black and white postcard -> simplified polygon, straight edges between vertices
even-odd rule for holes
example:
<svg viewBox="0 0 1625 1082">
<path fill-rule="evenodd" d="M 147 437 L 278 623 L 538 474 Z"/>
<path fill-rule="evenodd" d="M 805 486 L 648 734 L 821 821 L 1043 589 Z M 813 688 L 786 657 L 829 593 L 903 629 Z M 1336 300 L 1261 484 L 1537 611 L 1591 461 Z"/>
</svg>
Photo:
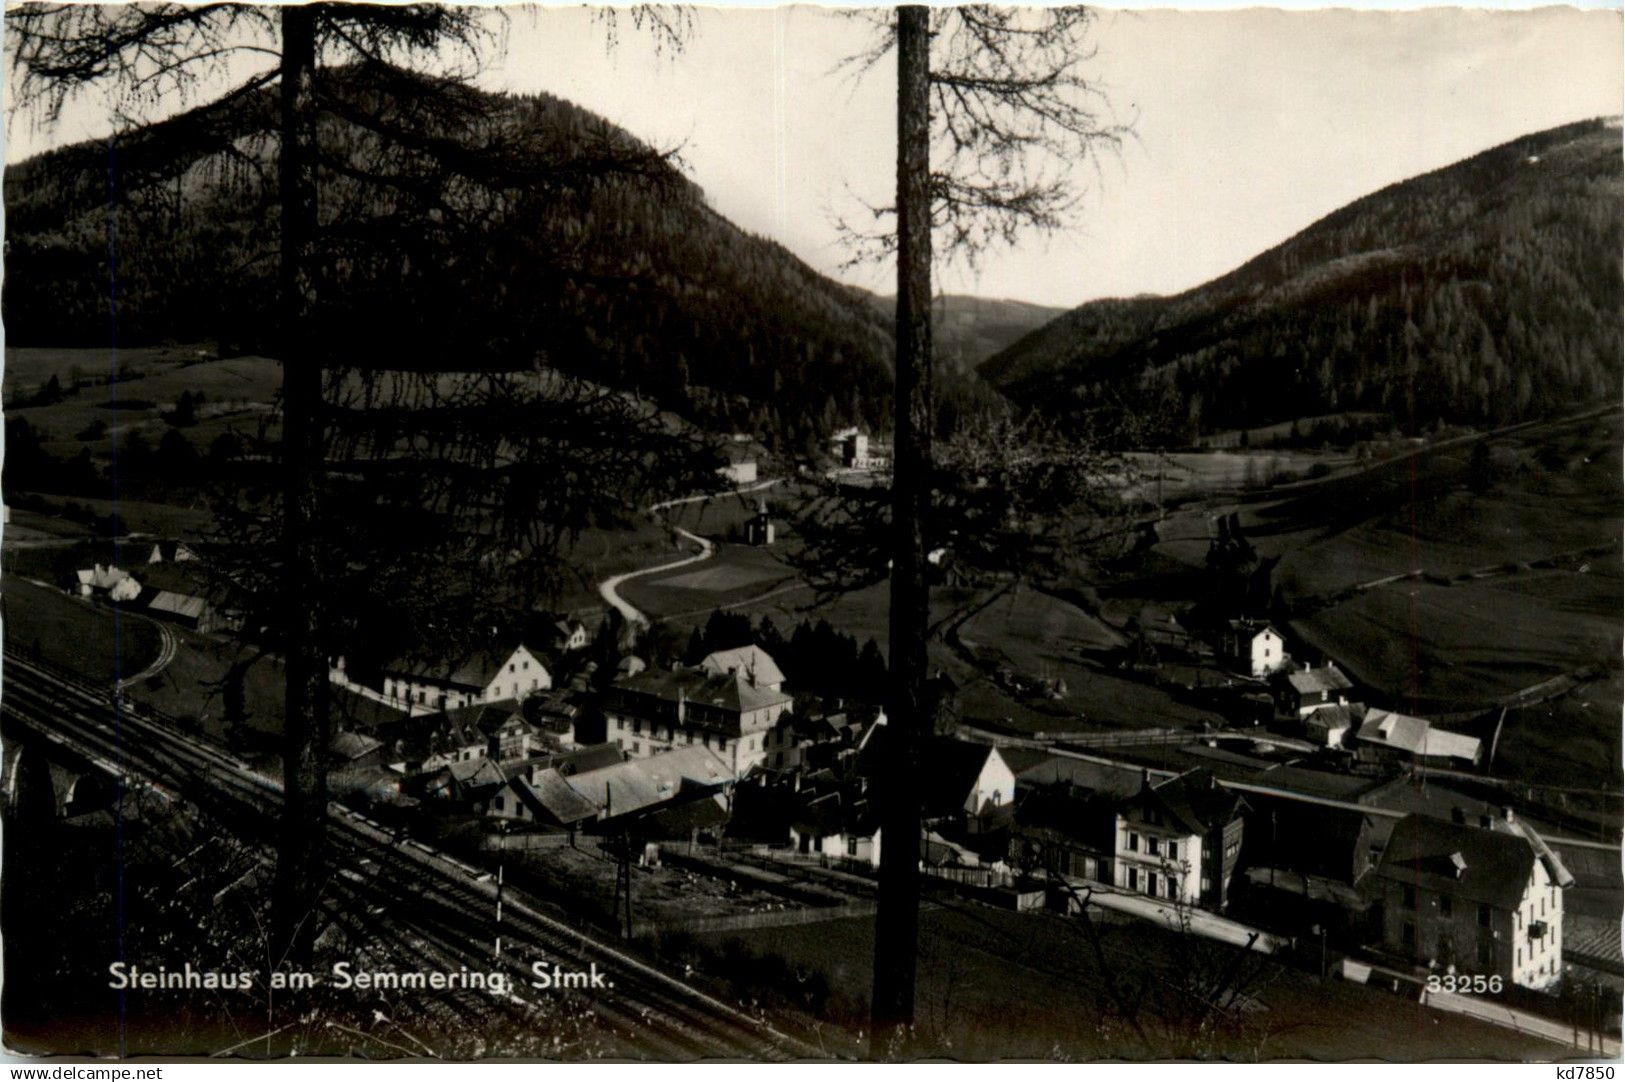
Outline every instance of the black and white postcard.
<svg viewBox="0 0 1625 1082">
<path fill-rule="evenodd" d="M 1620 6 L 1380 10 L 75 3 L 34 1 L 4 10 L 4 451 L 0 1027 L 9 1056 L 223 1061 L 1472 1061 L 1591 1064 L 1619 1059 L 1622 989 L 1622 24 Z"/>
</svg>

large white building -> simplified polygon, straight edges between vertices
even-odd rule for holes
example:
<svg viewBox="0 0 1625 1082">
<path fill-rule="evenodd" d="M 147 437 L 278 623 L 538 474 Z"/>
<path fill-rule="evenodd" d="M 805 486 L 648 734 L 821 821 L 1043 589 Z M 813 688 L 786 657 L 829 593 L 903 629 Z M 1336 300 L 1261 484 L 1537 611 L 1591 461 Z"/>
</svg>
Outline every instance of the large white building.
<svg viewBox="0 0 1625 1082">
<path fill-rule="evenodd" d="M 1200 768 L 1156 784 L 1145 782 L 1137 795 L 1123 804 L 1116 817 L 1112 883 L 1123 891 L 1221 910 L 1227 904 L 1229 884 L 1239 857 L 1242 838 L 1244 804 L 1235 794 L 1217 785 L 1210 772 Z"/>
<path fill-rule="evenodd" d="M 619 745 L 631 758 L 645 757 L 695 745 L 713 750 L 737 778 L 766 758 L 768 733 L 792 704 L 792 698 L 782 690 L 783 675 L 771 657 L 755 646 L 710 654 L 697 668 L 672 671 L 649 670 L 619 679 L 612 687 L 605 709 L 607 739 Z"/>
<path fill-rule="evenodd" d="M 1400 821 L 1387 839 L 1379 865 L 1372 872 L 1381 909 L 1384 947 L 1415 963 L 1441 971 L 1501 978 L 1528 988 L 1547 989 L 1562 975 L 1563 890 L 1575 880 L 1548 846 L 1510 814 L 1475 825 L 1413 814 Z"/>
</svg>

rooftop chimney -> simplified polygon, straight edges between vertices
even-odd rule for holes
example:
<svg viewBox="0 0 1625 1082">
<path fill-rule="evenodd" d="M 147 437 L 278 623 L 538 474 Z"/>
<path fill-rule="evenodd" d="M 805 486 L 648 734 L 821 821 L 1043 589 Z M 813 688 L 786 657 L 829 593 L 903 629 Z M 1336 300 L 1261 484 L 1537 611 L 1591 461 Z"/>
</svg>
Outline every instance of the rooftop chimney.
<svg viewBox="0 0 1625 1082">
<path fill-rule="evenodd" d="M 1493 822 L 1493 817 L 1488 814 L 1481 814 L 1479 824 L 1482 829 L 1491 829 Z"/>
<path fill-rule="evenodd" d="M 1507 807 L 1503 809 L 1503 814 L 1504 820 L 1507 824 L 1511 824 L 1515 823 L 1515 813 L 1512 807 Z"/>
<path fill-rule="evenodd" d="M 1455 870 L 1454 875 L 1459 879 L 1467 867 L 1467 863 L 1460 850 L 1452 853 L 1450 859 Z"/>
</svg>

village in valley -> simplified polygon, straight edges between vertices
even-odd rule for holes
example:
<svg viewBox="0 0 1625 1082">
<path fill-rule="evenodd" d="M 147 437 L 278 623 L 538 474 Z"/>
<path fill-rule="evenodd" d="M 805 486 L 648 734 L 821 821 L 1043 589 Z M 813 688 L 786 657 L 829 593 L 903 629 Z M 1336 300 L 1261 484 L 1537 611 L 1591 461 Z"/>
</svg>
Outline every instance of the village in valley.
<svg viewBox="0 0 1625 1082">
<path fill-rule="evenodd" d="M 175 9 L 212 32 L 297 33 L 313 60 L 102 141 L 45 140 L 7 161 L 1 702 L 6 1048 L 28 1055 L 711 1060 L 1617 1060 L 1621 1036 L 1622 790 L 1620 118 L 1561 103 L 1544 129 L 1510 133 L 1497 115 L 1426 159 L 1399 155 L 1302 221 L 1242 233 L 1248 252 L 1166 291 L 1066 282 L 1074 307 L 918 288 L 929 305 L 864 288 L 738 212 L 740 194 L 653 138 L 547 91 L 397 66 L 485 32 L 473 8 L 318 6 Z M 1033 288 L 1077 274 L 1051 173 L 961 156 L 1028 144 L 965 134 L 925 109 L 929 148 L 975 182 L 925 194 L 925 221 L 982 259 L 1038 220 L 1058 246 Z M 931 77 L 931 42 L 1043 41 L 1072 73 L 1086 12 L 974 7 L 906 10 Z M 104 76 L 105 18 L 151 33 L 141 7 L 27 7 L 7 53 L 56 115 L 54 47 L 90 25 L 88 84 Z M 539 50 L 604 30 L 547 8 L 517 37 Z M 900 51 L 901 12 L 874 45 L 850 19 L 851 66 Z M 1115 153 L 1139 135 L 1095 116 L 1055 110 Z M 112 963 L 147 971 L 153 996 L 106 980 Z M 1146 14 L 1170 42 L 1191 31 L 1178 13 Z M 1232 13 L 1246 43 L 1280 15 Z M 1133 241 L 1167 262 L 1192 238 Z M 661 33 L 668 8 L 637 8 L 636 29 Z M 304 165 L 268 168 L 296 144 Z"/>
<path fill-rule="evenodd" d="M 1290 487 L 1243 494 L 1220 488 L 1153 512 L 1148 536 L 1206 525 L 1197 597 L 1138 604 L 1118 627 L 1093 619 L 1094 641 L 1077 645 L 1078 606 L 1024 585 L 1017 596 L 1058 637 L 1035 648 L 993 600 L 933 647 L 932 716 L 918 779 L 924 822 L 917 845 L 929 908 L 984 908 L 1006 920 L 1096 921 L 1258 957 L 1317 986 L 1342 984 L 1458 1016 L 1610 1048 L 1609 991 L 1618 987 L 1619 809 L 1606 792 L 1497 769 L 1497 751 L 1528 738 L 1513 727 L 1600 674 L 1592 668 L 1517 691 L 1494 706 L 1422 717 L 1268 614 L 1280 602 L 1268 579 L 1282 558 L 1256 552 L 1243 522 L 1297 495 Z M 885 659 L 821 615 L 788 629 L 810 595 L 775 554 L 795 544 L 794 490 L 885 484 L 886 447 L 851 428 L 833 434 L 817 459 L 789 463 L 741 436 L 720 475 L 725 490 L 649 513 L 689 555 L 603 580 L 595 606 L 530 612 L 522 627 L 477 649 L 370 662 L 334 655 L 328 676 L 335 728 L 323 759 L 330 793 L 359 821 L 404 845 L 406 839 L 648 953 L 723 994 L 765 1000 L 788 1016 L 858 1025 L 849 964 L 818 976 L 820 995 L 797 1001 L 760 974 L 788 929 L 862 943 L 872 918 L 884 837 L 876 804 L 886 785 Z M 128 538 L 86 567 L 70 567 L 52 546 L 58 578 L 30 583 L 79 618 L 153 630 L 151 665 L 119 680 L 122 707 L 224 747 L 273 776 L 276 746 L 264 723 L 276 710 L 270 660 L 219 669 L 239 620 L 209 600 L 206 541 Z M 102 816 L 109 791 L 56 767 L 59 816 Z M 1148 709 L 1114 715 L 1074 706 L 1093 684 L 1098 696 L 1133 688 Z M 776 964 L 812 975 L 827 957 L 805 946 Z M 966 1036 L 981 1055 L 1025 1047 L 1022 1037 Z M 932 553 L 942 594 L 977 593 L 950 580 L 951 552 Z M 36 641 L 20 656 L 44 664 L 63 650 Z M 1283 1023 L 1282 1050 L 1317 1047 Z M 661 621 L 637 606 L 684 614 Z M 1036 925 L 1032 936 L 1078 935 Z M 1117 598 L 1099 611 L 1131 611 Z M 997 937 L 974 948 L 997 955 Z"/>
</svg>

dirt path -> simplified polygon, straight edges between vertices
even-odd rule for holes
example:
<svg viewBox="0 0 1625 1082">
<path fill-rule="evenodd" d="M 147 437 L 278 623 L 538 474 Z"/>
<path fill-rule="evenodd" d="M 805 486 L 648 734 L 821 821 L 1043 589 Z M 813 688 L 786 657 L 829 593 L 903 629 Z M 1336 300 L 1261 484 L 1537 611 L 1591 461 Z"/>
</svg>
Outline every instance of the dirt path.
<svg viewBox="0 0 1625 1082">
<path fill-rule="evenodd" d="M 672 526 L 673 531 L 682 538 L 700 546 L 700 551 L 690 556 L 651 567 L 611 576 L 599 584 L 599 593 L 606 603 L 618 611 L 629 623 L 646 626 L 650 623 L 647 616 L 624 599 L 617 591 L 628 581 L 662 572 L 674 570 L 710 559 L 715 554 L 715 546 L 711 541 L 683 528 Z M 650 506 L 648 510 L 652 512 L 686 504 L 715 498 L 719 495 L 742 495 L 764 490 L 780 483 L 780 479 L 774 478 L 735 489 L 730 493 L 714 494 L 706 493 L 664 501 Z"/>
</svg>

